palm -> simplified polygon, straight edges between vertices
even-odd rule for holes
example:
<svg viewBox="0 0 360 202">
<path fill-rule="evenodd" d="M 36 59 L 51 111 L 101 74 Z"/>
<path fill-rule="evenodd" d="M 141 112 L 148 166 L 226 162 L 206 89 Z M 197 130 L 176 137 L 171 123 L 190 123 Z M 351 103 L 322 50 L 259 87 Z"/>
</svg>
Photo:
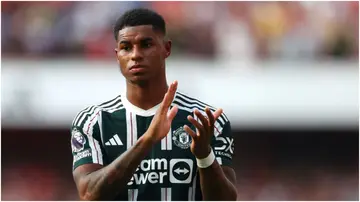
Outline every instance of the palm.
<svg viewBox="0 0 360 202">
<path fill-rule="evenodd" d="M 193 137 L 192 136 L 192 141 L 190 147 L 191 152 L 194 154 L 195 154 L 203 153 L 204 150 L 206 154 L 206 152 L 208 147 L 209 144 L 210 146 L 210 142 L 209 140 L 197 141 L 195 139 L 195 142 Z M 197 137 L 200 137 L 200 134 L 198 130 L 196 130 L 196 133 Z"/>
<path fill-rule="evenodd" d="M 191 152 L 193 152 L 194 154 L 194 152 L 196 149 L 195 150 L 196 146 L 196 140 L 195 142 L 193 137 L 192 136 L 192 141 L 190 147 Z M 199 135 L 199 133 L 197 129 L 196 131 L 196 135 Z"/>
<path fill-rule="evenodd" d="M 194 140 L 192 140 L 190 147 L 190 149 L 192 153 L 196 153 L 196 144 Z"/>
<path fill-rule="evenodd" d="M 167 93 L 165 95 L 162 103 L 161 104 L 152 121 L 149 128 L 151 136 L 157 141 L 159 141 L 165 137 L 168 133 L 170 129 L 172 120 L 173 120 L 178 110 L 177 106 L 172 107 L 169 111 L 169 107 L 171 106 L 172 101 L 174 98 L 177 87 L 177 83 L 175 80 L 175 82 L 171 84 L 169 88 Z"/>
<path fill-rule="evenodd" d="M 161 132 L 163 135 L 162 137 L 165 137 L 168 133 L 171 127 L 172 120 L 166 119 L 168 120 L 165 120 L 164 124 L 163 124 L 159 127 L 162 127 Z"/>
<path fill-rule="evenodd" d="M 194 111 L 195 115 L 198 117 L 201 122 L 202 123 L 200 123 L 191 116 L 188 116 L 188 120 L 195 126 L 196 130 L 196 132 L 192 130 L 189 126 L 184 126 L 185 131 L 192 137 L 192 142 L 190 148 L 192 153 L 198 158 L 206 157 L 209 153 L 211 149 L 210 143 L 212 138 L 214 134 L 214 124 L 216 120 L 220 115 L 222 113 L 222 109 L 218 109 L 213 114 L 210 109 L 206 107 L 205 110 L 207 117 L 206 117 L 202 114 L 196 108 Z"/>
</svg>

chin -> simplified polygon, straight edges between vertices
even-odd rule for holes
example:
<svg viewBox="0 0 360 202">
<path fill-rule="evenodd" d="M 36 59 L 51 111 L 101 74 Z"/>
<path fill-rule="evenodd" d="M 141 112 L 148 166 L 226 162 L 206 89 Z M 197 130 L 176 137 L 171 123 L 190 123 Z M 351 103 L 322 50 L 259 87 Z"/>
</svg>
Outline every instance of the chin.
<svg viewBox="0 0 360 202">
<path fill-rule="evenodd" d="M 148 82 L 152 79 L 150 77 L 143 75 L 136 75 L 138 76 L 134 76 L 130 79 L 129 80 L 131 83 L 139 85 L 144 85 L 148 83 L 150 83 Z"/>
</svg>

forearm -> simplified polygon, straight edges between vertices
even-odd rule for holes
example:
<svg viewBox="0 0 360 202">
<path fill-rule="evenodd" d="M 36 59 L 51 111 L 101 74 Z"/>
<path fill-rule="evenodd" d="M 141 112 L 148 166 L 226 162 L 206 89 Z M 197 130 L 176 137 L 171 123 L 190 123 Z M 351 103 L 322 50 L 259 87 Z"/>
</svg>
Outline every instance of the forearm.
<svg viewBox="0 0 360 202">
<path fill-rule="evenodd" d="M 209 201 L 210 200 L 214 200 L 229 201 L 236 200 L 237 196 L 237 193 L 236 188 L 233 184 L 226 176 L 223 170 L 216 160 L 215 160 L 213 164 L 210 166 L 206 168 L 201 168 L 199 169 L 200 179 L 200 184 L 203 196 L 203 200 Z"/>
<path fill-rule="evenodd" d="M 153 144 L 149 139 L 144 138 L 140 138 L 134 146 L 120 156 L 107 166 L 97 171 L 91 173 L 87 175 L 83 179 L 84 184 L 82 199 L 87 200 L 108 200 L 112 199 L 117 195 L 124 189 L 136 170 L 141 161 L 142 161 L 151 149 Z"/>
</svg>

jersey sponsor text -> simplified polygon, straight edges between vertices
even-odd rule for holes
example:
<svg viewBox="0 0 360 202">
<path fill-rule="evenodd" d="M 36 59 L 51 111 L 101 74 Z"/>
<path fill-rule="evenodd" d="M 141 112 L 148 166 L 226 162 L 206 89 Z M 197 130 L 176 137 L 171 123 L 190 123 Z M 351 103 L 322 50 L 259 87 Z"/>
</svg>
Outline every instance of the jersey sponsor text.
<svg viewBox="0 0 360 202">
<path fill-rule="evenodd" d="M 170 162 L 164 158 L 157 158 L 155 159 L 146 159 L 142 161 L 131 179 L 128 184 L 130 186 L 134 184 L 139 185 L 148 183 L 153 184 L 163 184 L 168 177 L 171 183 L 190 183 L 193 170 L 193 159 L 171 159 Z"/>
</svg>

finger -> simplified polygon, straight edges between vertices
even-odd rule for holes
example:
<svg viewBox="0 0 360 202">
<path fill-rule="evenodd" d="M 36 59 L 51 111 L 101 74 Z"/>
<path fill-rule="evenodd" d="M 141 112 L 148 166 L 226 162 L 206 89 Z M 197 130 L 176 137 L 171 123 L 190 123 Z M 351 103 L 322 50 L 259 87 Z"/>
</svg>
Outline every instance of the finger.
<svg viewBox="0 0 360 202">
<path fill-rule="evenodd" d="M 195 115 L 199 118 L 201 122 L 203 127 L 204 127 L 205 131 L 208 131 L 209 129 L 209 122 L 199 110 L 195 109 L 194 111 Z"/>
<path fill-rule="evenodd" d="M 223 112 L 224 111 L 220 108 L 218 109 L 213 113 L 214 117 L 214 118 L 216 121 L 219 117 Z"/>
<path fill-rule="evenodd" d="M 173 81 L 175 82 L 171 83 L 168 89 L 165 97 L 164 98 L 165 103 L 170 104 L 172 102 L 173 98 L 174 98 L 178 83 L 177 81 Z"/>
<path fill-rule="evenodd" d="M 214 126 L 215 119 L 212 112 L 211 112 L 210 108 L 206 107 L 205 110 L 205 111 L 208 117 L 209 121 L 209 125 L 212 129 Z"/>
<path fill-rule="evenodd" d="M 197 121 L 191 116 L 186 117 L 188 118 L 189 122 L 193 124 L 197 129 L 200 133 L 201 133 L 205 132 L 204 127 Z"/>
<path fill-rule="evenodd" d="M 174 98 L 177 88 L 178 82 L 176 81 L 174 81 L 169 87 L 167 92 L 164 97 L 161 105 L 161 110 L 163 113 L 168 111 L 168 109 L 170 106 Z"/>
<path fill-rule="evenodd" d="M 184 127 L 183 127 L 186 132 L 193 138 L 193 140 L 197 139 L 197 135 L 189 126 L 185 125 L 184 125 Z"/>
<path fill-rule="evenodd" d="M 178 111 L 178 107 L 176 105 L 172 107 L 168 113 L 168 115 L 167 116 L 169 121 L 172 121 L 176 115 Z"/>
</svg>

